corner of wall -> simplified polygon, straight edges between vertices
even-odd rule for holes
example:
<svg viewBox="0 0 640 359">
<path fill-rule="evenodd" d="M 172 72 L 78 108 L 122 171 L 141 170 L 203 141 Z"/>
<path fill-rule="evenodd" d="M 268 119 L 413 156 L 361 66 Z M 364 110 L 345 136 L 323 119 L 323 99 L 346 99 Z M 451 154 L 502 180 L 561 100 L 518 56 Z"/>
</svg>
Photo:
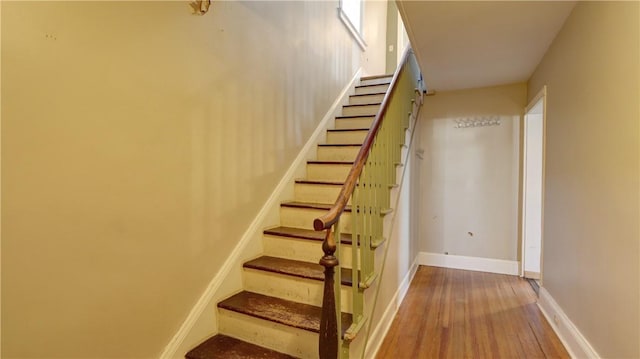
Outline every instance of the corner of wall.
<svg viewBox="0 0 640 359">
<path fill-rule="evenodd" d="M 600 357 L 596 351 L 569 318 L 547 290 L 545 287 L 540 287 L 540 297 L 538 301 L 538 305 L 547 320 L 569 353 L 572 358 L 592 358 L 596 359 Z"/>
</svg>

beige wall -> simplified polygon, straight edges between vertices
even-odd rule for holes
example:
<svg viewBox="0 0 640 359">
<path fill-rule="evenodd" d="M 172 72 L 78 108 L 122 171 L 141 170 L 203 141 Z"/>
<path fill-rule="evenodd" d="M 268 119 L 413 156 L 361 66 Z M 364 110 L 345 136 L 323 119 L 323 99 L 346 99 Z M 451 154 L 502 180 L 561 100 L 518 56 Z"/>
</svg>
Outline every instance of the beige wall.
<svg viewBox="0 0 640 359">
<path fill-rule="evenodd" d="M 361 64 L 362 53 L 337 16 L 333 2 L 214 2 L 208 15 L 192 16 L 188 2 L 2 2 L 2 354 L 3 358 L 29 357 L 100 357 L 155 358 L 170 339 L 333 101 Z"/>
<path fill-rule="evenodd" d="M 399 16 L 397 5 L 394 1 L 387 2 L 386 37 L 386 73 L 393 73 L 397 66 L 398 61 L 397 56 L 398 51 L 402 52 L 402 49 L 398 50 L 397 42 L 398 38 L 397 31 L 398 33 L 398 22 L 402 20 Z"/>
<path fill-rule="evenodd" d="M 432 253 L 480 257 L 515 261 L 518 257 L 518 224 L 519 126 L 526 102 L 526 85 L 522 83 L 495 87 L 437 93 L 427 97 L 420 120 L 419 133 L 419 149 L 424 150 L 424 157 L 420 165 L 421 188 L 420 225 L 420 250 Z M 500 126 L 454 128 L 457 119 L 500 119 Z"/>
<path fill-rule="evenodd" d="M 543 285 L 602 358 L 640 358 L 640 243 L 638 226 L 639 212 L 639 114 L 640 82 L 639 33 L 640 4 L 636 2 L 579 2 L 536 70 L 527 86 L 530 99 L 546 84 L 548 88 L 547 107 L 543 264 Z"/>
<path fill-rule="evenodd" d="M 387 0 L 369 0 L 363 2 L 363 11 L 364 15 L 363 34 L 367 47 L 365 52 L 361 52 L 361 61 L 363 69 L 363 76 L 385 74 L 386 53 L 387 9 Z"/>
</svg>

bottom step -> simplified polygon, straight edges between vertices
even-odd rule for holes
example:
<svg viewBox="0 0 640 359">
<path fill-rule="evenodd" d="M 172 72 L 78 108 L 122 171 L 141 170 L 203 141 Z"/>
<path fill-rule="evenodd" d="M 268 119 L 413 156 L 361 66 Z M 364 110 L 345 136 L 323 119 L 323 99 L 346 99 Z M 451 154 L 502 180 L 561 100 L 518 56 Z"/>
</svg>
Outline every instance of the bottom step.
<svg viewBox="0 0 640 359">
<path fill-rule="evenodd" d="M 318 347 L 321 316 L 322 308 L 315 306 L 292 301 L 252 292 L 243 291 L 228 298 L 218 303 L 218 328 L 219 332 L 248 342 L 302 359 L 318 359 Z M 343 333 L 352 324 L 352 315 L 348 313 L 341 313 Z"/>
<path fill-rule="evenodd" d="M 185 355 L 186 359 L 212 359 L 216 358 L 233 359 L 293 359 L 296 358 L 273 350 L 268 349 L 230 337 L 223 335 L 216 335 L 201 344 Z"/>
</svg>

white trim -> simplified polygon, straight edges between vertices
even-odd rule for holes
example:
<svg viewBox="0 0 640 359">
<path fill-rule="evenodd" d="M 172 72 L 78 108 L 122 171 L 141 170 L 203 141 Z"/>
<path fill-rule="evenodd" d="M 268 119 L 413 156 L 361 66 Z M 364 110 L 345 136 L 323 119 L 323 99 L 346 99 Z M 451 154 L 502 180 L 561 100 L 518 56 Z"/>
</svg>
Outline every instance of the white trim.
<svg viewBox="0 0 640 359">
<path fill-rule="evenodd" d="M 580 332 L 567 316 L 562 309 L 544 287 L 540 287 L 538 306 L 572 358 L 592 358 L 596 359 L 601 358 L 585 337 Z"/>
<path fill-rule="evenodd" d="M 528 113 L 537 103 L 541 98 L 546 97 L 547 87 L 545 84 L 542 89 L 534 96 L 525 109 L 525 113 Z"/>
<path fill-rule="evenodd" d="M 514 275 L 519 275 L 519 261 L 514 261 L 488 258 L 453 255 L 449 255 L 425 252 L 418 253 L 418 264 L 423 265 L 459 269 L 485 272 Z"/>
<path fill-rule="evenodd" d="M 319 137 L 324 134 L 329 123 L 333 119 L 342 105 L 348 98 L 349 91 L 353 89 L 359 78 L 362 69 L 359 68 L 349 83 L 343 89 L 322 119 L 316 129 L 305 144 L 257 215 L 254 219 L 220 269 L 212 279 L 178 330 L 169 342 L 160 356 L 160 359 L 170 359 L 176 357 L 176 353 L 205 311 L 207 307 L 233 269 L 241 265 L 243 258 L 243 253 L 250 242 L 264 230 L 265 221 L 271 213 L 273 208 L 277 208 L 281 200 L 281 195 L 293 182 L 300 167 L 305 165 L 309 153 L 318 142 Z M 184 353 L 178 355 L 183 358 Z"/>
<path fill-rule="evenodd" d="M 540 232 L 541 236 L 540 247 L 540 269 L 539 280 L 541 285 L 543 285 L 543 276 L 544 236 L 544 213 L 545 189 L 546 145 L 546 120 L 547 98 L 547 87 L 545 84 L 540 91 L 534 96 L 525 109 L 523 120 L 523 134 L 522 177 L 520 180 L 522 183 L 521 204 L 522 208 L 521 215 L 521 252 L 520 277 L 525 277 L 525 228 L 526 208 L 525 204 L 526 190 L 526 156 L 527 152 L 526 148 L 527 139 L 527 135 L 526 131 L 527 127 L 527 115 L 532 108 L 536 106 L 538 102 L 542 99 L 543 112 L 542 115 L 542 156 L 541 211 L 541 225 Z"/>
<path fill-rule="evenodd" d="M 526 258 L 528 218 L 527 203 L 527 197 L 529 180 L 529 176 L 527 167 L 530 155 L 529 144 L 530 113 L 536 105 L 542 101 L 542 108 L 543 112 L 542 117 L 542 146 L 544 146 L 544 99 L 546 87 L 544 87 L 525 108 L 523 123 L 523 134 L 522 139 L 523 143 L 522 147 L 523 151 L 522 158 L 522 178 L 519 180 L 522 182 L 521 205 L 522 206 L 521 213 L 521 265 L 520 276 L 526 277 L 526 267 L 527 263 Z M 540 247 L 539 268 L 541 273 L 542 237 L 542 219 L 543 215 L 542 202 L 541 198 L 540 219 Z M 540 186 L 542 198 L 542 187 L 543 175 L 541 171 Z M 543 158 L 540 166 L 544 167 Z M 539 279 L 539 273 L 537 279 Z"/>
<path fill-rule="evenodd" d="M 541 96 L 543 100 L 542 135 L 542 161 L 541 206 L 541 234 L 540 257 L 540 277 L 539 279 L 540 285 L 544 285 L 544 223 L 545 193 L 546 171 L 546 134 L 547 124 L 546 126 L 547 118 L 547 87 L 545 84 L 540 92 L 536 97 Z"/>
<path fill-rule="evenodd" d="M 375 329 L 369 337 L 368 343 L 365 349 L 365 354 L 364 358 L 375 358 L 380 348 L 382 343 L 388 332 L 395 316 L 398 311 L 414 277 L 417 271 L 418 266 L 417 256 L 409 270 L 405 276 L 381 317 Z"/>
<path fill-rule="evenodd" d="M 362 51 L 366 51 L 367 45 L 361 33 L 351 22 L 340 6 L 338 8 L 338 15 L 341 20 L 349 31 L 352 36 L 356 41 Z"/>
</svg>

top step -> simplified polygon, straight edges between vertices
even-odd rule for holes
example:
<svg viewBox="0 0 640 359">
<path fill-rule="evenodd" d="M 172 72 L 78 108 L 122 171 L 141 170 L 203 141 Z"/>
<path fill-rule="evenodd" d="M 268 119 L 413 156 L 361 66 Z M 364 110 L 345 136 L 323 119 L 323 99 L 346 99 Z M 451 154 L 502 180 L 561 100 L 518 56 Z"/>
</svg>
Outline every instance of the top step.
<svg viewBox="0 0 640 359">
<path fill-rule="evenodd" d="M 388 84 L 390 83 L 393 76 L 393 74 L 387 75 L 389 74 L 385 75 L 381 75 L 371 76 L 361 77 L 360 81 L 360 85 L 367 85 L 384 84 Z"/>
</svg>

